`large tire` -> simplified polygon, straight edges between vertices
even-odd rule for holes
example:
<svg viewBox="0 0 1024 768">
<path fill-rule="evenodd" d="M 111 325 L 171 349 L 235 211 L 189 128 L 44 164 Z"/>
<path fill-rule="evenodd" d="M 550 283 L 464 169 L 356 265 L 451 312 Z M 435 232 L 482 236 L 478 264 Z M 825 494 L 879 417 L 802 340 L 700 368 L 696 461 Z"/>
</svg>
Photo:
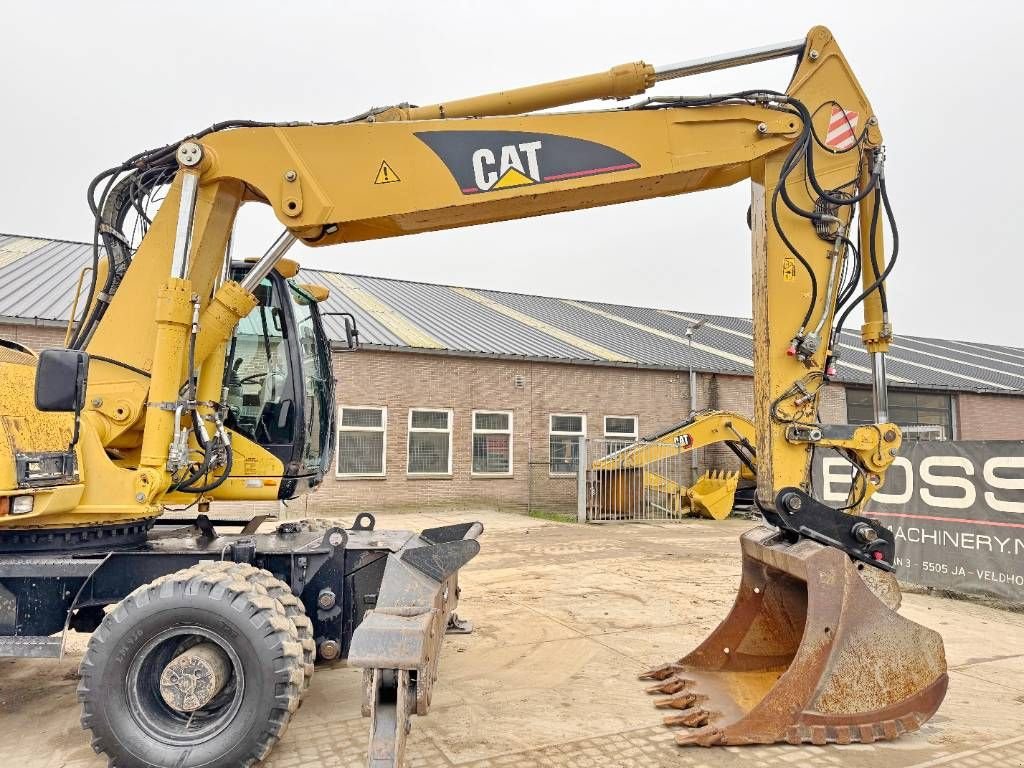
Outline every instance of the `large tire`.
<svg viewBox="0 0 1024 768">
<path fill-rule="evenodd" d="M 280 603 L 284 613 L 294 624 L 298 639 L 303 649 L 304 682 L 303 689 L 308 689 L 315 669 L 316 646 L 312 621 L 308 617 L 303 602 L 294 594 L 286 583 L 277 578 L 269 571 L 246 564 L 232 563 L 222 567 L 229 573 L 237 574 L 250 583 L 266 591 L 268 595 Z"/>
<path fill-rule="evenodd" d="M 293 622 L 283 614 L 280 604 L 259 587 L 207 562 L 161 578 L 136 590 L 109 612 L 91 638 L 81 664 L 78 697 L 82 705 L 82 727 L 92 730 L 94 751 L 108 755 L 110 768 L 224 768 L 252 766 L 267 756 L 285 730 L 293 712 L 298 708 L 303 682 L 303 652 Z M 179 651 L 199 642 L 216 644 L 228 662 L 229 682 L 204 708 L 187 714 L 167 706 L 160 692 L 160 671 Z"/>
</svg>

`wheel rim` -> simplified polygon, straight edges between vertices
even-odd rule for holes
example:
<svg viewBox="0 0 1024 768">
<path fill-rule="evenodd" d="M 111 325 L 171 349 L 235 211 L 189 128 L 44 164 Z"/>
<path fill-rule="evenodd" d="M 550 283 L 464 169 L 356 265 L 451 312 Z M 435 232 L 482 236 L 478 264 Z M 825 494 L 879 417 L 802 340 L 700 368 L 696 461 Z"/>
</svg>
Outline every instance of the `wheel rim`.
<svg viewBox="0 0 1024 768">
<path fill-rule="evenodd" d="M 128 709 L 137 725 L 151 737 L 171 746 L 185 746 L 209 740 L 226 729 L 240 710 L 245 686 L 245 677 L 240 658 L 227 640 L 219 634 L 205 627 L 188 625 L 170 628 L 154 636 L 136 653 L 128 670 L 127 691 Z M 184 651 L 203 642 L 214 643 L 229 661 L 230 676 L 226 684 L 205 706 L 190 712 L 176 710 L 166 702 L 160 692 L 160 677 L 166 665 Z"/>
</svg>

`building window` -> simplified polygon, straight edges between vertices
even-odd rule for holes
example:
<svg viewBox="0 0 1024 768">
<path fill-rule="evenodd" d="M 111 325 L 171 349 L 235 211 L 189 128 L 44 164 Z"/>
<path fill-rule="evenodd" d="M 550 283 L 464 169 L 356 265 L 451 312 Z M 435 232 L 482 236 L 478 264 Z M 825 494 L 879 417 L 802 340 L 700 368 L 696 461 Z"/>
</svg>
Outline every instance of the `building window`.
<svg viewBox="0 0 1024 768">
<path fill-rule="evenodd" d="M 939 436 L 940 430 L 942 439 L 953 439 L 952 397 L 948 394 L 907 391 L 890 389 L 888 393 L 889 407 L 889 418 L 900 427 L 911 427 L 904 434 L 904 439 L 925 439 Z M 874 424 L 873 396 L 871 390 L 855 389 L 847 389 L 847 419 L 850 424 Z"/>
<path fill-rule="evenodd" d="M 362 407 L 342 406 L 339 420 L 336 474 L 340 477 L 384 477 L 386 468 L 386 439 L 387 409 L 383 407 Z"/>
<path fill-rule="evenodd" d="M 604 416 L 604 425 L 605 451 L 609 453 L 616 451 L 636 441 L 638 437 L 638 419 L 634 416 Z"/>
<path fill-rule="evenodd" d="M 472 474 L 494 476 L 512 476 L 512 413 L 507 411 L 474 411 L 472 415 L 473 420 L 472 435 Z"/>
<path fill-rule="evenodd" d="M 571 475 L 578 472 L 580 440 L 585 439 L 586 427 L 586 415 L 574 414 L 551 414 L 549 425 L 549 470 L 551 474 L 560 475 Z"/>
<path fill-rule="evenodd" d="M 452 424 L 452 411 L 441 409 L 410 409 L 409 416 L 408 454 L 407 472 L 411 475 L 450 475 L 452 471 L 451 458 Z"/>
</svg>

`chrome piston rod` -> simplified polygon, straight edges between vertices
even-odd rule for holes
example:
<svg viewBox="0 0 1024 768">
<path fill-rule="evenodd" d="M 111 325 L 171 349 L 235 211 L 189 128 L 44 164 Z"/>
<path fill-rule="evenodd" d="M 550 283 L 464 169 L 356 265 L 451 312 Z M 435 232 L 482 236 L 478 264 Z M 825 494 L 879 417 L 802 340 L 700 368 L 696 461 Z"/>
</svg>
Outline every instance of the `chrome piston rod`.
<svg viewBox="0 0 1024 768">
<path fill-rule="evenodd" d="M 800 39 L 738 51 L 714 55 L 697 59 L 654 67 L 654 80 L 658 82 L 776 59 L 802 55 L 805 45 L 805 39 Z"/>
<path fill-rule="evenodd" d="M 241 281 L 241 287 L 249 292 L 253 292 L 263 279 L 271 272 L 274 267 L 295 243 L 297 239 L 290 231 L 285 230 L 277 239 L 268 250 L 252 267 Z"/>
<path fill-rule="evenodd" d="M 886 360 L 885 352 L 875 352 L 871 354 L 872 360 L 872 380 L 874 416 L 876 423 L 885 423 L 889 422 L 888 405 Z"/>
</svg>

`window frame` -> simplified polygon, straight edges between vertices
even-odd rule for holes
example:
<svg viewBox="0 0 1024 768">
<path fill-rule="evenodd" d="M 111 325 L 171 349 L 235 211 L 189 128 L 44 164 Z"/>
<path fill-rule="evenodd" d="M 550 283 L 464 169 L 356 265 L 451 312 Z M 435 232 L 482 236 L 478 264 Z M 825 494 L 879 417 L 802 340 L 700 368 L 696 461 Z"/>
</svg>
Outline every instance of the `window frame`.
<svg viewBox="0 0 1024 768">
<path fill-rule="evenodd" d="M 584 440 L 587 438 L 587 414 L 583 413 L 569 413 L 560 412 L 549 414 L 548 445 L 549 450 L 548 463 L 549 477 L 563 478 L 576 477 L 578 474 L 578 470 L 571 472 L 556 472 L 551 470 L 551 461 L 550 448 L 552 436 L 573 436 L 581 438 Z M 553 431 L 553 419 L 557 417 L 577 417 L 581 419 L 581 432 Z"/>
<path fill-rule="evenodd" d="M 897 424 L 931 426 L 941 427 L 946 433 L 945 440 L 955 440 L 957 431 L 957 398 L 954 393 L 944 390 L 926 390 L 911 388 L 897 388 L 889 387 L 890 420 Z M 918 396 L 937 396 L 945 399 L 946 407 L 941 410 L 948 419 L 948 423 L 936 424 L 920 421 L 921 410 L 930 413 L 937 413 L 940 409 L 934 406 L 920 406 L 917 401 Z M 871 392 L 870 388 L 847 386 L 846 391 L 846 409 L 845 416 L 848 423 L 856 425 L 869 424 L 873 421 L 851 421 L 850 416 L 850 393 L 857 393 L 866 403 L 855 403 L 855 407 L 864 408 L 869 406 L 871 399 Z M 905 422 L 894 418 L 893 410 L 899 411 L 911 407 L 904 403 L 899 402 L 900 396 L 913 396 L 914 402 L 913 407 L 919 419 L 913 422 Z"/>
<path fill-rule="evenodd" d="M 514 469 L 514 412 L 510 410 L 482 409 L 471 410 L 470 449 L 470 473 L 472 477 L 487 478 L 508 478 L 513 477 Z M 475 438 L 476 434 L 507 434 L 509 438 L 508 447 L 508 472 L 479 472 L 474 469 L 473 460 L 474 456 Z M 483 429 L 476 429 L 476 418 L 478 414 L 499 414 L 508 416 L 508 428 L 503 430 Z"/>
<path fill-rule="evenodd" d="M 631 442 L 636 442 L 639 438 L 639 420 L 637 415 L 617 415 L 613 414 L 603 416 L 603 436 L 605 440 L 617 440 L 629 438 Z M 630 433 L 608 433 L 608 419 L 632 419 L 633 423 L 633 431 Z"/>
<path fill-rule="evenodd" d="M 436 478 L 453 477 L 453 450 L 454 416 L 453 409 L 437 407 L 409 407 L 407 421 L 406 458 L 406 476 L 417 478 Z M 411 441 L 413 433 L 432 433 L 439 434 L 448 433 L 448 455 L 447 472 L 414 472 L 410 470 L 411 456 Z M 412 427 L 413 412 L 421 412 L 444 413 L 448 415 L 448 424 L 446 429 L 442 429 L 419 427 Z"/>
<path fill-rule="evenodd" d="M 335 477 L 341 479 L 385 479 L 387 475 L 387 464 L 388 410 L 387 406 L 372 406 L 340 405 L 336 407 L 338 413 L 335 440 L 336 455 L 334 460 Z M 345 473 L 338 470 L 338 461 L 340 457 L 340 435 L 343 430 L 347 431 L 382 432 L 381 461 L 381 471 L 377 473 Z M 381 427 L 352 427 L 343 425 L 343 414 L 345 409 L 354 410 L 378 410 L 381 414 Z"/>
</svg>

